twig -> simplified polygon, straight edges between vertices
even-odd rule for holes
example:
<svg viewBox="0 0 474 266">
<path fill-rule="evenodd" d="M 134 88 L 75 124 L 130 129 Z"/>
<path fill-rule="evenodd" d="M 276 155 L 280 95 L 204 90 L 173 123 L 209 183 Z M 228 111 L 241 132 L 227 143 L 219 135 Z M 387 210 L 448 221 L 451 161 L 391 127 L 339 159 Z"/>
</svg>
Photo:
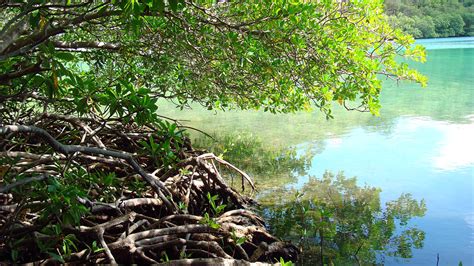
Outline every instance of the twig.
<svg viewBox="0 0 474 266">
<path fill-rule="evenodd" d="M 105 149 L 106 147 L 98 137 L 94 135 L 94 131 L 79 118 L 71 116 L 55 114 L 45 113 L 44 112 L 43 117 L 51 119 L 53 119 L 65 121 L 70 123 L 73 125 L 83 128 L 86 133 L 89 134 L 99 147 Z"/>
<path fill-rule="evenodd" d="M 250 177 L 246 173 L 239 169 L 235 166 L 228 162 L 218 157 L 211 153 L 207 153 L 199 156 L 197 157 L 200 159 L 205 159 L 205 160 L 209 159 L 213 159 L 231 169 L 239 173 L 242 177 L 246 179 L 249 184 L 251 185 L 253 191 L 254 189 L 255 191 L 255 186 L 253 182 Z"/>
</svg>

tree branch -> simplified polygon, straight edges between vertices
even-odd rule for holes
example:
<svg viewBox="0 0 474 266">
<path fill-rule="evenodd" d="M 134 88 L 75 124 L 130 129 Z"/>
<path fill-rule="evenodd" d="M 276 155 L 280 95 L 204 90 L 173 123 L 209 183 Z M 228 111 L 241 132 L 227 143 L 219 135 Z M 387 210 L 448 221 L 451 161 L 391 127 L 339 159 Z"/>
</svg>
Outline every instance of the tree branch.
<svg viewBox="0 0 474 266">
<path fill-rule="evenodd" d="M 31 35 L 22 36 L 6 45 L 0 49 L 0 61 L 8 58 L 22 53 L 29 49 L 38 45 L 42 43 L 52 37 L 65 32 L 69 27 L 74 26 L 86 22 L 101 18 L 115 15 L 119 14 L 119 11 L 96 11 L 98 12 L 81 15 L 71 19 L 67 20 L 60 25 L 54 26 L 50 24 L 41 29 L 30 34 Z"/>
<path fill-rule="evenodd" d="M 77 152 L 93 155 L 98 155 L 110 156 L 115 158 L 119 158 L 124 160 L 143 178 L 153 187 L 158 194 L 160 198 L 170 210 L 177 210 L 177 206 L 164 195 L 163 190 L 171 198 L 171 194 L 169 191 L 160 180 L 156 179 L 152 176 L 144 171 L 144 170 L 134 159 L 130 154 L 124 152 L 102 149 L 94 147 L 88 147 L 76 145 L 66 145 L 59 142 L 46 131 L 40 128 L 34 126 L 12 125 L 7 125 L 0 128 L 0 135 L 6 135 L 12 133 L 31 133 L 39 136 L 57 152 L 67 155 L 71 155 Z"/>
<path fill-rule="evenodd" d="M 5 85 L 9 85 L 9 81 L 13 79 L 19 78 L 26 75 L 31 74 L 35 74 L 44 71 L 49 70 L 47 69 L 40 67 L 40 63 L 36 63 L 28 66 L 24 68 L 17 71 L 11 72 L 5 74 L 1 74 L 0 77 L 0 84 Z"/>
<path fill-rule="evenodd" d="M 116 51 L 121 49 L 121 45 L 120 44 L 110 43 L 95 41 L 70 42 L 56 41 L 52 41 L 53 45 L 58 48 L 69 49 L 100 49 L 111 50 Z"/>
</svg>

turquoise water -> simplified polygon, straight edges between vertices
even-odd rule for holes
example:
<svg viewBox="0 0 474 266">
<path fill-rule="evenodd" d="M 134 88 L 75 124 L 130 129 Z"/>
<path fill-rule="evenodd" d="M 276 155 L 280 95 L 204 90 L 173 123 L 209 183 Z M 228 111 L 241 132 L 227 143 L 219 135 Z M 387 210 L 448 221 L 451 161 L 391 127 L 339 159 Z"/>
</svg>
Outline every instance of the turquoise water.
<svg viewBox="0 0 474 266">
<path fill-rule="evenodd" d="M 474 38 L 450 38 L 443 39 L 417 40 L 427 47 L 427 63 L 411 65 L 429 77 L 428 88 L 423 89 L 416 85 L 405 83 L 397 85 L 389 81 L 384 82 L 381 99 L 382 109 L 380 117 L 374 117 L 367 113 L 349 112 L 335 106 L 335 120 L 326 121 L 319 112 L 276 115 L 253 111 L 210 112 L 197 107 L 191 111 L 179 111 L 166 106 L 162 107 L 162 113 L 176 118 L 185 119 L 187 123 L 211 133 L 220 134 L 242 132 L 250 132 L 272 147 L 295 147 L 300 154 L 317 147 L 306 174 L 298 175 L 295 182 L 280 185 L 287 187 L 301 188 L 311 176 L 321 176 L 327 169 L 335 173 L 342 171 L 348 176 L 357 176 L 359 183 L 381 188 L 381 202 L 397 198 L 401 193 L 411 193 L 416 200 L 425 199 L 428 211 L 425 216 L 411 221 L 426 233 L 424 248 L 413 250 L 413 258 L 404 260 L 386 259 L 384 264 L 436 265 L 436 258 L 439 253 L 439 265 L 457 265 L 460 260 L 465 265 L 474 265 L 474 55 Z"/>
<path fill-rule="evenodd" d="M 382 104 L 386 109 L 386 115 L 393 117 L 388 130 L 382 124 L 375 122 L 370 128 L 355 127 L 345 134 L 327 139 L 325 150 L 313 158 L 310 175 L 321 176 L 325 170 L 342 171 L 358 177 L 359 182 L 382 188 L 382 201 L 390 199 L 402 192 L 411 193 L 416 198 L 426 200 L 428 210 L 426 216 L 414 221 L 426 234 L 424 249 L 414 251 L 414 258 L 403 262 L 412 265 L 435 265 L 438 252 L 440 257 L 440 265 L 456 265 L 460 260 L 466 265 L 474 265 L 474 125 L 474 38 L 457 38 L 453 40 L 423 40 L 418 42 L 428 47 L 428 63 L 416 67 L 428 76 L 431 81 L 427 90 L 410 91 L 416 86 L 399 86 L 387 85 L 382 96 Z M 387 264 L 398 264 L 404 261 L 387 260 Z M 301 177 L 295 186 L 300 186 L 306 178 Z"/>
<path fill-rule="evenodd" d="M 461 260 L 466 265 L 472 265 L 474 253 L 473 169 L 474 157 L 473 152 L 474 120 L 465 124 L 456 124 L 438 121 L 425 117 L 401 117 L 395 124 L 389 135 L 374 131 L 370 132 L 362 128 L 355 128 L 346 135 L 326 140 L 325 150 L 313 158 L 309 174 L 320 177 L 327 170 L 337 172 L 342 170 L 346 173 L 358 177 L 359 182 L 382 188 L 381 198 L 382 202 L 392 199 L 404 192 L 410 193 L 417 199 L 425 199 L 428 210 L 425 216 L 413 222 L 426 233 L 425 245 L 423 249 L 414 251 L 413 259 L 405 261 L 412 265 L 434 265 L 438 252 L 440 256 L 440 265 L 454 265 Z M 301 186 L 307 180 L 302 175 L 295 186 Z M 401 261 L 391 261 L 397 265 Z"/>
<path fill-rule="evenodd" d="M 455 38 L 444 38 L 424 39 L 420 39 L 415 42 L 418 44 L 420 44 L 426 47 L 426 49 L 430 50 L 441 49 L 448 49 L 471 48 L 474 44 L 474 39 L 471 37 L 459 37 Z"/>
</svg>

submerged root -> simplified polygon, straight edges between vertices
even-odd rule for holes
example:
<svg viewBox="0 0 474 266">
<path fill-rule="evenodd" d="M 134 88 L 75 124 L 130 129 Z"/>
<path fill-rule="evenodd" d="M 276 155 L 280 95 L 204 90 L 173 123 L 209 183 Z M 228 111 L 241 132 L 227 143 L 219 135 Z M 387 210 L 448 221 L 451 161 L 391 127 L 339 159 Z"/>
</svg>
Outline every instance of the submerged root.
<svg viewBox="0 0 474 266">
<path fill-rule="evenodd" d="M 150 137 L 152 130 L 146 131 L 130 128 L 127 133 L 111 126 L 103 127 L 103 131 L 93 130 L 93 126 L 78 119 L 69 117 L 63 119 L 61 126 L 77 132 L 79 145 L 64 144 L 56 138 L 61 136 L 60 125 L 48 123 L 48 129 L 24 126 L 5 126 L 0 129 L 0 145 L 9 152 L 2 152 L 2 166 L 8 166 L 8 173 L 0 175 L 5 178 L 0 186 L 0 263 L 46 263 L 55 261 L 81 263 L 130 263 L 188 265 L 246 265 L 251 262 L 262 262 L 275 263 L 281 259 L 297 261 L 298 251 L 291 243 L 282 242 L 268 232 L 262 219 L 250 209 L 254 202 L 228 185 L 218 169 L 217 164 L 236 172 L 242 177 L 242 191 L 247 183 L 252 191 L 256 188 L 249 176 L 228 162 L 209 153 L 203 153 L 193 150 L 188 142 L 180 146 L 178 162 L 171 167 L 155 169 L 153 159 L 144 155 L 136 156 L 139 147 L 135 144 Z M 74 189 L 65 182 L 73 182 L 76 187 L 87 186 L 86 195 L 74 195 L 61 205 L 55 197 L 61 186 Z M 113 172 L 117 181 L 106 186 L 96 180 L 87 181 L 79 179 L 103 172 Z M 37 150 L 9 141 L 16 136 L 36 145 Z M 86 169 L 86 173 L 71 181 L 67 175 L 74 169 Z M 53 211 L 47 207 L 53 203 L 63 209 Z M 72 219 L 66 220 L 65 215 L 72 215 Z M 99 148 L 88 146 L 88 141 Z M 72 212 L 73 207 L 82 211 Z M 70 194 L 64 194 L 63 201 Z M 34 196 L 25 196 L 25 192 Z M 53 149 L 53 153 L 45 144 Z"/>
</svg>

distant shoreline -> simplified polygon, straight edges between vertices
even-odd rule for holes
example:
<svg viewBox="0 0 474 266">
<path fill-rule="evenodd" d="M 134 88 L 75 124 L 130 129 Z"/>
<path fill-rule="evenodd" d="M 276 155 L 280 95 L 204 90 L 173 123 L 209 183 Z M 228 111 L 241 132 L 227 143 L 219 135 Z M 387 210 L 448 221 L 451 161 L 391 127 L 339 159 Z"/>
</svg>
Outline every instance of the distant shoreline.
<svg viewBox="0 0 474 266">
<path fill-rule="evenodd" d="M 415 38 L 416 41 L 423 40 L 440 40 L 447 39 L 445 40 L 452 39 L 465 39 L 463 38 L 470 39 L 474 39 L 474 36 L 454 36 L 452 37 L 441 37 L 425 38 Z"/>
<path fill-rule="evenodd" d="M 434 38 L 430 38 L 416 39 L 414 44 L 424 46 L 426 50 L 452 49 L 474 49 L 474 36 L 468 37 L 452 37 Z"/>
</svg>

